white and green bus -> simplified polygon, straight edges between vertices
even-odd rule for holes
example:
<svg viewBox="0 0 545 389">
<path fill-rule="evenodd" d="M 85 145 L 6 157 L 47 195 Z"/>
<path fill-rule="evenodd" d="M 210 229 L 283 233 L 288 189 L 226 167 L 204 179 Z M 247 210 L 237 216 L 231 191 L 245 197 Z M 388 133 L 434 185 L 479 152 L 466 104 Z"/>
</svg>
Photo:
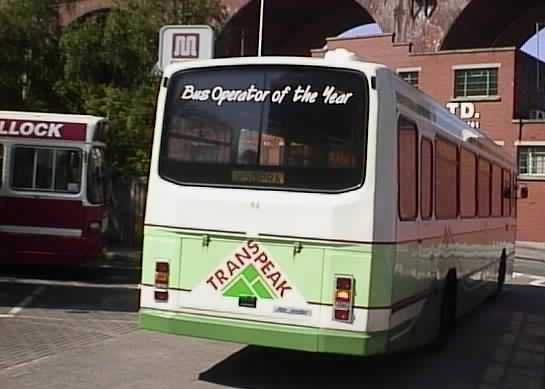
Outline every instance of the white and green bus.
<svg viewBox="0 0 545 389">
<path fill-rule="evenodd" d="M 322 59 L 275 57 L 218 59 L 172 65 L 165 71 L 158 102 L 145 220 L 140 327 L 175 334 L 248 344 L 317 352 L 364 355 L 388 352 L 445 340 L 456 319 L 499 291 L 511 273 L 514 254 L 515 224 L 514 167 L 512 158 L 483 133 L 473 129 L 382 65 L 360 62 L 347 52 L 335 51 Z"/>
</svg>

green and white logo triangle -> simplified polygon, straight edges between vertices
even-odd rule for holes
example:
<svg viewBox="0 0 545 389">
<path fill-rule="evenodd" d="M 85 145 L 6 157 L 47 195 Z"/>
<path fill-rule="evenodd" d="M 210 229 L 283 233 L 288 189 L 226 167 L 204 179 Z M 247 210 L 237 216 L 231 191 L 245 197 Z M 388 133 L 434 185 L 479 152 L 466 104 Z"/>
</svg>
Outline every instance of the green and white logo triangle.
<svg viewBox="0 0 545 389">
<path fill-rule="evenodd" d="M 240 272 L 238 276 L 231 281 L 222 291 L 224 297 L 240 297 L 244 296 L 255 297 L 259 299 L 273 299 L 277 298 L 276 293 L 269 287 L 267 283 L 255 268 L 253 264 L 249 264 Z"/>
</svg>

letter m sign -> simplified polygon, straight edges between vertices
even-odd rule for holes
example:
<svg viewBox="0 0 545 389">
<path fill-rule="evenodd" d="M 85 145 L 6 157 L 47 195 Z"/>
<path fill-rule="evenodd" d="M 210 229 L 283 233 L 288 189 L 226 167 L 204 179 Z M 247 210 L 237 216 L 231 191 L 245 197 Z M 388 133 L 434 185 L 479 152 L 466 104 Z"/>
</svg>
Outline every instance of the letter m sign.
<svg viewBox="0 0 545 389">
<path fill-rule="evenodd" d="M 158 62 L 159 68 L 162 72 L 167 65 L 178 62 L 198 60 L 203 60 L 213 58 L 214 40 L 214 33 L 211 27 L 206 25 L 168 25 L 161 28 L 159 38 L 159 60 Z"/>
<path fill-rule="evenodd" d="M 184 59 L 199 58 L 199 54 L 200 38 L 199 34 L 185 33 L 177 33 L 173 34 L 172 45 L 172 58 L 177 59 Z"/>
</svg>

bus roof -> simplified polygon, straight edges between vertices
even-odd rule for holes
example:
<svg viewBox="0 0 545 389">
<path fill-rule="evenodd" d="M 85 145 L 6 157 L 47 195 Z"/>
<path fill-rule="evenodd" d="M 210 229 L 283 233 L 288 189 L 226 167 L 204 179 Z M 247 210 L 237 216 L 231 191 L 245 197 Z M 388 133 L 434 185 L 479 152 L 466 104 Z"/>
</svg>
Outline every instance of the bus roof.
<svg viewBox="0 0 545 389">
<path fill-rule="evenodd" d="M 17 111 L 0 111 L 0 138 L 4 137 L 9 138 L 45 139 L 53 141 L 58 140 L 67 141 L 100 142 L 104 142 L 104 134 L 107 129 L 107 119 L 103 117 L 98 116 L 74 114 L 50 113 Z"/>
</svg>

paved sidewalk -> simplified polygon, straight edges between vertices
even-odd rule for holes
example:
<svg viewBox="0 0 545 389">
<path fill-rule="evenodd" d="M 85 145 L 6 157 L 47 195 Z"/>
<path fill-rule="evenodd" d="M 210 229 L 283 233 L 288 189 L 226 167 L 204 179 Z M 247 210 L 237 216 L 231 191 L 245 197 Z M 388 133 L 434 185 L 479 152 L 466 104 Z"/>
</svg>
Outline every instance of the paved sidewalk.
<svg viewBox="0 0 545 389">
<path fill-rule="evenodd" d="M 531 242 L 527 242 L 517 241 L 515 249 L 516 257 L 521 259 L 537 261 L 544 262 L 545 264 L 545 243 Z"/>
</svg>

